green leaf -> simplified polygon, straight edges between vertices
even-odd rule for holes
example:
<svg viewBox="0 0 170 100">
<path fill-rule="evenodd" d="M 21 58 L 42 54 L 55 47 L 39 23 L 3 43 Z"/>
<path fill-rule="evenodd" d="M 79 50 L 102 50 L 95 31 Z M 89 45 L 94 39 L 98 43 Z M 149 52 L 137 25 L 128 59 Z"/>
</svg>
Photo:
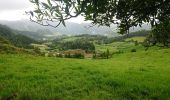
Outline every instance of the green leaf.
<svg viewBox="0 0 170 100">
<path fill-rule="evenodd" d="M 45 3 L 42 3 L 42 5 L 46 8 L 50 8 L 50 6 Z"/>
<path fill-rule="evenodd" d="M 35 0 L 35 3 L 38 4 L 39 2 L 39 0 Z"/>
<path fill-rule="evenodd" d="M 38 9 L 33 11 L 36 13 L 40 13 L 42 12 Z"/>
<path fill-rule="evenodd" d="M 51 8 L 52 6 L 52 5 L 50 1 L 51 0 L 47 0 L 49 5 L 50 5 Z"/>
</svg>

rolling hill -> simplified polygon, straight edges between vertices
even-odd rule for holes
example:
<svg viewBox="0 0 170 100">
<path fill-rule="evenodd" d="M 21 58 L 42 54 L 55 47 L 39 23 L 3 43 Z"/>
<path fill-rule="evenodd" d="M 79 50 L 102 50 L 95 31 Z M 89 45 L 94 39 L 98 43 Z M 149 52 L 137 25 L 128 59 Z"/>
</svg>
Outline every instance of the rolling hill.
<svg viewBox="0 0 170 100">
<path fill-rule="evenodd" d="M 4 38 L 9 41 L 10 41 L 10 43 L 17 47 L 30 48 L 30 44 L 32 43 L 36 43 L 38 41 L 35 41 L 35 40 L 28 37 L 24 35 L 18 34 L 17 33 L 17 32 L 4 25 L 0 25 L 0 36 Z"/>
</svg>

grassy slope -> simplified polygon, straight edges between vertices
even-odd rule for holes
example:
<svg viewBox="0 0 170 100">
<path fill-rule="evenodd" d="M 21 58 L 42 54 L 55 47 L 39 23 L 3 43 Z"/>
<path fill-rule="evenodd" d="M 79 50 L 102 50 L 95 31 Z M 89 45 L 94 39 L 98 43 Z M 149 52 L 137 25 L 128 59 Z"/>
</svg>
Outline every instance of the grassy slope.
<svg viewBox="0 0 170 100">
<path fill-rule="evenodd" d="M 134 41 L 143 42 L 145 39 L 145 37 L 139 37 L 135 36 L 135 37 L 125 39 L 125 42 L 115 42 L 108 44 L 100 44 L 102 45 L 95 44 L 96 50 L 99 51 L 107 51 L 105 50 L 109 49 L 109 51 L 114 52 L 120 51 L 127 52 L 131 51 L 132 49 L 136 49 L 137 51 L 141 51 L 146 49 L 140 44 L 137 46 L 134 45 L 136 44 L 132 42 L 128 42 L 128 41 L 133 40 Z"/>
<path fill-rule="evenodd" d="M 137 36 L 130 38 L 128 38 L 124 41 L 130 41 L 131 40 L 140 42 L 144 42 L 144 41 L 146 37 L 142 37 L 141 35 L 141 37 Z"/>
<path fill-rule="evenodd" d="M 0 98 L 2 98 L 16 94 L 17 95 L 16 99 L 32 99 L 36 100 L 41 99 L 59 99 L 63 100 L 67 99 L 76 100 L 90 100 L 95 100 L 103 99 L 101 100 L 114 99 L 118 100 L 127 99 L 142 99 L 165 100 L 170 99 L 170 79 L 169 75 L 170 71 L 170 49 L 154 50 L 150 49 L 149 51 L 141 51 L 134 53 L 127 53 L 116 55 L 114 55 L 112 59 L 106 60 L 75 59 L 53 58 L 39 57 L 27 55 L 9 55 L 5 54 L 0 56 Z"/>
</svg>

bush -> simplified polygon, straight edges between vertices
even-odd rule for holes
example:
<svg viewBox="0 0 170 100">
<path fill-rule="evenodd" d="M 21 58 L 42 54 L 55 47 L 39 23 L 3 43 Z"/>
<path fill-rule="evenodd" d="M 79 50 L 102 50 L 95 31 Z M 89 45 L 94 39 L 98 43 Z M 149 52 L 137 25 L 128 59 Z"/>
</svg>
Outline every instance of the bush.
<svg viewBox="0 0 170 100">
<path fill-rule="evenodd" d="M 63 56 L 61 53 L 55 56 L 58 57 L 62 58 Z"/>
<path fill-rule="evenodd" d="M 79 53 L 72 54 L 72 56 L 69 52 L 69 54 L 67 54 L 63 57 L 68 58 L 75 58 L 84 59 L 84 55 Z"/>
<path fill-rule="evenodd" d="M 86 51 L 86 53 L 90 53 L 94 51 L 95 51 L 95 47 L 93 43 L 94 42 L 90 42 L 86 40 L 73 40 L 75 41 L 71 41 L 60 43 L 58 47 L 59 47 L 61 51 L 65 50 L 64 51 L 66 50 L 75 49 L 81 49 Z"/>
<path fill-rule="evenodd" d="M 136 49 L 132 49 L 131 52 L 136 52 Z"/>
<path fill-rule="evenodd" d="M 83 59 L 84 57 L 84 55 L 80 54 L 75 54 L 71 57 L 76 58 L 78 58 Z"/>
<path fill-rule="evenodd" d="M 152 32 L 148 35 L 143 44 L 145 47 L 148 47 L 156 45 L 158 46 L 161 45 L 167 47 L 169 46 L 170 42 L 170 21 L 168 20 L 160 23 L 156 26 L 152 28 Z"/>
<path fill-rule="evenodd" d="M 135 46 L 138 46 L 139 45 L 138 41 L 134 41 Z"/>
<path fill-rule="evenodd" d="M 67 58 L 71 58 L 70 52 L 69 54 L 67 54 L 63 57 Z"/>
<path fill-rule="evenodd" d="M 113 54 L 109 52 L 109 49 L 107 49 L 106 52 L 96 53 L 95 51 L 93 54 L 93 59 L 99 58 L 102 59 L 107 59 L 111 58 Z"/>
</svg>

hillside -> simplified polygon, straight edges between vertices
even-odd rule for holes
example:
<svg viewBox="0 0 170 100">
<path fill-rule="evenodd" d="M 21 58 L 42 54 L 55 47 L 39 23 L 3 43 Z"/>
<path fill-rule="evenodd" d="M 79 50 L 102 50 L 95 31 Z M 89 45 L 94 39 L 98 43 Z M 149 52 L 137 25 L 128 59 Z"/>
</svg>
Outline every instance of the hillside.
<svg viewBox="0 0 170 100">
<path fill-rule="evenodd" d="M 0 36 L 0 54 L 35 54 L 35 52 L 31 50 L 22 48 L 19 48 L 15 46 L 8 40 Z"/>
<path fill-rule="evenodd" d="M 99 27 L 98 25 L 91 27 L 89 26 L 92 26 L 91 23 L 78 23 L 70 22 L 66 22 L 66 27 L 62 26 L 62 25 L 56 28 L 50 27 L 41 26 L 41 25 L 34 23 L 28 20 L 21 20 L 19 21 L 0 21 L 0 24 L 3 24 L 8 26 L 13 29 L 15 29 L 21 31 L 29 31 L 34 32 L 40 34 L 42 34 L 38 32 L 40 31 L 45 31 L 50 30 L 50 32 L 46 32 L 47 35 L 46 38 L 62 36 L 63 35 L 71 36 L 76 35 L 86 34 L 95 35 L 100 35 L 112 37 L 118 36 L 117 31 L 117 25 L 111 25 L 111 27 L 101 26 Z M 150 26 L 146 24 L 145 24 L 141 26 L 143 27 L 134 27 L 130 29 L 130 32 L 138 31 L 142 29 L 149 30 L 150 30 Z M 48 37 L 49 36 L 51 37 Z"/>
<path fill-rule="evenodd" d="M 11 42 L 14 46 L 20 47 L 23 48 L 21 47 L 26 48 L 30 48 L 30 44 L 33 43 L 37 43 L 35 40 L 24 35 L 18 34 L 17 33 L 17 32 L 4 25 L 1 25 L 0 23 L 0 36 L 6 39 Z"/>
</svg>

